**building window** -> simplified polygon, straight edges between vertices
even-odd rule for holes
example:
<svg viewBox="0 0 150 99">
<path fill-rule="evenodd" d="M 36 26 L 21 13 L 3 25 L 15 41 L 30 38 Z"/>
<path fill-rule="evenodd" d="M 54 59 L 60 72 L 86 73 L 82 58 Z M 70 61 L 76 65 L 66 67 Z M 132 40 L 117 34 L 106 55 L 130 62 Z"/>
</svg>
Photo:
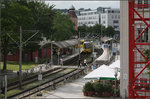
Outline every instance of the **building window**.
<svg viewBox="0 0 150 99">
<path fill-rule="evenodd" d="M 119 21 L 118 20 L 114 20 L 113 22 L 114 24 L 117 23 L 118 25 Z"/>
<path fill-rule="evenodd" d="M 103 24 L 105 24 L 105 21 L 103 21 Z"/>
<path fill-rule="evenodd" d="M 138 4 L 142 4 L 142 0 L 138 0 Z"/>
<path fill-rule="evenodd" d="M 142 4 L 142 0 L 138 0 L 138 4 Z M 138 7 L 140 9 L 143 7 Z"/>
<path fill-rule="evenodd" d="M 118 28 L 120 26 L 114 26 L 114 28 Z"/>
<path fill-rule="evenodd" d="M 148 0 L 144 0 L 144 4 L 148 4 Z M 147 8 L 149 7 L 145 7 L 143 8 Z"/>
<path fill-rule="evenodd" d="M 144 0 L 144 4 L 148 4 L 148 0 Z"/>
<path fill-rule="evenodd" d="M 114 18 L 113 14 L 112 16 L 112 20 Z"/>
</svg>

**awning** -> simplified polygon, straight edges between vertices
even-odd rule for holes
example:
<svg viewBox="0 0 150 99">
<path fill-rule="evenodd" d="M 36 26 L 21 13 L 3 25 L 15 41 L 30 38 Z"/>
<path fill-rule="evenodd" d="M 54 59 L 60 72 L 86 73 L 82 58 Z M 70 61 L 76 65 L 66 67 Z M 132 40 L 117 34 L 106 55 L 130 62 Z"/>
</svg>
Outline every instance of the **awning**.
<svg viewBox="0 0 150 99">
<path fill-rule="evenodd" d="M 76 45 L 77 43 L 78 45 L 78 40 L 76 39 L 70 39 L 72 40 L 67 40 L 63 41 L 53 42 L 53 44 L 60 48 L 65 48 Z M 41 47 L 46 47 L 51 45 L 51 41 L 49 40 L 44 40 L 40 42 Z"/>
<path fill-rule="evenodd" d="M 100 39 L 102 40 L 100 41 L 105 42 L 113 40 L 113 38 L 108 37 L 104 37 Z"/>
<path fill-rule="evenodd" d="M 116 68 L 120 69 L 120 60 L 118 60 L 109 65 L 109 67 L 113 69 Z"/>
<path fill-rule="evenodd" d="M 114 71 L 106 65 L 103 65 L 101 66 L 87 75 L 83 78 L 88 80 L 90 79 L 91 81 L 93 78 L 93 80 L 97 79 L 104 80 L 115 80 Z"/>
<path fill-rule="evenodd" d="M 60 48 L 66 48 L 70 46 L 74 46 L 74 45 L 78 44 L 78 40 L 74 39 L 70 40 L 66 40 L 64 41 L 54 42 L 53 44 Z"/>
</svg>

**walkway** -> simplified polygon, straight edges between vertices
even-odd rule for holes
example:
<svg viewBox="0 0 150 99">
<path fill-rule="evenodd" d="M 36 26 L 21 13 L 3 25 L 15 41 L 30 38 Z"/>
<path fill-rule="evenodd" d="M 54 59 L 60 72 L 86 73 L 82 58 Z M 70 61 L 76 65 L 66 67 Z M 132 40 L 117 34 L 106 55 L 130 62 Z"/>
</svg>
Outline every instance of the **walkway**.
<svg viewBox="0 0 150 99">
<path fill-rule="evenodd" d="M 44 92 L 42 97 L 35 96 L 29 97 L 32 98 L 40 99 L 42 98 L 46 99 L 53 98 L 51 99 L 57 98 L 61 99 L 68 98 L 76 98 L 74 99 L 78 98 L 95 99 L 112 99 L 113 97 L 108 98 L 104 97 L 92 97 L 84 96 L 82 90 L 83 87 L 86 82 L 88 82 L 88 80 L 84 80 L 83 77 L 80 78 L 74 81 L 73 82 L 67 83 L 64 85 L 60 87 L 55 90 L 51 91 L 42 91 Z M 118 98 L 116 99 L 120 99 L 122 98 Z"/>
<path fill-rule="evenodd" d="M 33 97 L 36 98 L 88 98 L 93 99 L 93 97 L 88 97 L 83 95 L 82 90 L 83 85 L 87 82 L 87 80 L 83 80 L 83 76 L 82 78 L 76 80 L 70 83 L 66 83 L 66 84 L 60 87 L 53 91 L 48 91 L 44 93 L 42 97 Z M 101 99 L 99 97 L 95 97 L 95 99 L 99 99 L 97 98 Z"/>
</svg>

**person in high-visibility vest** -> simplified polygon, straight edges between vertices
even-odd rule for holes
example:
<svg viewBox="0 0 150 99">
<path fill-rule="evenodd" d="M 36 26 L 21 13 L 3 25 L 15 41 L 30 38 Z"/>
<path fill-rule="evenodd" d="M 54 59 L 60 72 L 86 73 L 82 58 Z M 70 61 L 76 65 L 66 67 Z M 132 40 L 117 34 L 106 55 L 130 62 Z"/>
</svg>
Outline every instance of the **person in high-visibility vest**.
<svg viewBox="0 0 150 99">
<path fill-rule="evenodd" d="M 58 48 L 58 52 L 60 52 L 60 50 L 62 49 Z"/>
</svg>

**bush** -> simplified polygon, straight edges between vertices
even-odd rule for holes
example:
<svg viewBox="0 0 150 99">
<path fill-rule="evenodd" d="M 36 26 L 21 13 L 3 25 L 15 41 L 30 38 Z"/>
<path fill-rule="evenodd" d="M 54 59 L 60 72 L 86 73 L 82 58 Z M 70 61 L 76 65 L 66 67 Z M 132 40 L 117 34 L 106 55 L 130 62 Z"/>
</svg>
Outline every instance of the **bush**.
<svg viewBox="0 0 150 99">
<path fill-rule="evenodd" d="M 113 89 L 112 90 L 112 85 L 110 84 L 105 84 L 104 87 L 104 92 L 108 92 L 111 93 Z"/>
<path fill-rule="evenodd" d="M 89 82 L 88 82 L 83 86 L 83 90 L 81 91 L 85 92 L 94 91 L 93 85 Z"/>
<path fill-rule="evenodd" d="M 120 90 L 118 89 L 116 89 L 116 96 L 119 97 L 120 95 Z"/>
<path fill-rule="evenodd" d="M 98 82 L 94 83 L 93 85 L 95 92 L 100 93 L 102 93 L 104 90 L 103 84 L 101 84 Z"/>
</svg>

